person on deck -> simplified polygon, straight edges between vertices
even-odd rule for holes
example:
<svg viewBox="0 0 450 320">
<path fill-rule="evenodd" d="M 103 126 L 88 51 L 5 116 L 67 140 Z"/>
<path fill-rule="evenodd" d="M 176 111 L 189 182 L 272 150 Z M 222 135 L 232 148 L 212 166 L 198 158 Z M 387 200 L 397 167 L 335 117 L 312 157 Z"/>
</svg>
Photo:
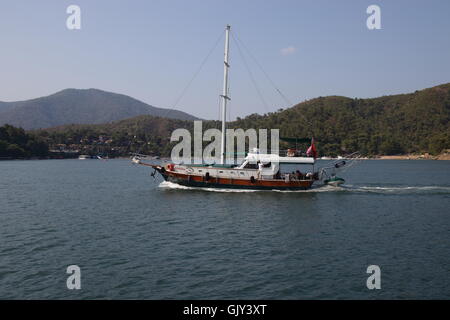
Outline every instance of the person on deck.
<svg viewBox="0 0 450 320">
<path fill-rule="evenodd" d="M 259 161 L 258 164 L 258 179 L 261 179 L 262 175 L 262 171 L 264 166 L 263 163 Z"/>
</svg>

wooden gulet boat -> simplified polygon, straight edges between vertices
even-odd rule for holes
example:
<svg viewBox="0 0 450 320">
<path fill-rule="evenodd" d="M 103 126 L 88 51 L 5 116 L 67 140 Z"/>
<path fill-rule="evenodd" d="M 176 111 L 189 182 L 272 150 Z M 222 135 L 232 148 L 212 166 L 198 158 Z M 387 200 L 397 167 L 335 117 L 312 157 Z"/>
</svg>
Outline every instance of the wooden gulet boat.
<svg viewBox="0 0 450 320">
<path fill-rule="evenodd" d="M 314 182 L 319 179 L 319 173 L 314 171 L 316 153 L 313 141 L 309 150 L 314 150 L 307 156 L 297 156 L 296 152 L 289 152 L 284 156 L 261 153 L 256 148 L 247 154 L 242 163 L 238 165 L 225 165 L 225 147 L 226 113 L 227 101 L 231 99 L 228 97 L 229 41 L 230 26 L 226 26 L 225 39 L 224 70 L 224 78 L 222 98 L 222 127 L 220 164 L 203 165 L 169 163 L 165 165 L 148 163 L 144 162 L 137 156 L 133 158 L 133 162 L 139 164 L 150 167 L 155 169 L 152 176 L 157 172 L 167 181 L 186 186 L 206 188 L 222 188 L 268 190 L 303 190 L 311 188 Z M 305 174 L 299 171 L 288 173 L 281 173 L 281 165 L 312 165 L 312 170 Z"/>
<path fill-rule="evenodd" d="M 282 157 L 272 154 L 260 154 L 256 151 L 247 154 L 242 164 L 238 166 L 218 165 L 179 165 L 170 163 L 165 165 L 150 164 L 137 160 L 139 164 L 154 168 L 167 181 L 181 185 L 194 187 L 243 189 L 266 190 L 302 190 L 309 189 L 318 178 L 318 173 L 309 172 L 305 174 L 299 172 L 280 174 L 280 165 L 285 164 L 296 165 L 294 164 L 310 165 L 314 166 L 315 159 L 312 157 Z M 254 165 L 259 162 L 263 164 L 261 167 Z"/>
</svg>

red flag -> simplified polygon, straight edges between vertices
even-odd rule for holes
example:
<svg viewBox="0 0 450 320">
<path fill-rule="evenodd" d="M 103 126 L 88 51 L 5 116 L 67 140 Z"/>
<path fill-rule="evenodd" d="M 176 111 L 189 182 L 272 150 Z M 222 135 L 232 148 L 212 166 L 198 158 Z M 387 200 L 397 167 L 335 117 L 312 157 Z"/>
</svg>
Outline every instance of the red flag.
<svg viewBox="0 0 450 320">
<path fill-rule="evenodd" d="M 314 157 L 314 160 L 317 156 L 317 152 L 316 148 L 314 144 L 314 139 L 313 137 L 311 141 L 311 145 L 307 150 L 307 156 Z"/>
</svg>

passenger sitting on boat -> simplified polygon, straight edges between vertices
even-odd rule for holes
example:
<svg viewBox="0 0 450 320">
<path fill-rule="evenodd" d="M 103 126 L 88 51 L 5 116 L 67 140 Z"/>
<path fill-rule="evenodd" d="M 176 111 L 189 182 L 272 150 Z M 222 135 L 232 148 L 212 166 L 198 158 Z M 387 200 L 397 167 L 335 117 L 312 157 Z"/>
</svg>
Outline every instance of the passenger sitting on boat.
<svg viewBox="0 0 450 320">
<path fill-rule="evenodd" d="M 296 170 L 296 176 L 298 180 L 301 180 L 302 178 L 302 173 L 298 170 Z"/>
<path fill-rule="evenodd" d="M 306 174 L 306 178 L 308 179 L 312 179 L 313 175 L 313 173 L 309 172 Z"/>
<path fill-rule="evenodd" d="M 281 179 L 281 174 L 279 170 L 275 175 L 275 179 Z"/>
</svg>

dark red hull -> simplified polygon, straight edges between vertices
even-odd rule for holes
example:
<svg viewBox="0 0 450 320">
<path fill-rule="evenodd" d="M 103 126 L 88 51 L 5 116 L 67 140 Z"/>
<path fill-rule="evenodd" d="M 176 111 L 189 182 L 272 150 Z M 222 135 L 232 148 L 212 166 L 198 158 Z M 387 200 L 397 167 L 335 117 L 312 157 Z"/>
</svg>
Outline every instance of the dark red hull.
<svg viewBox="0 0 450 320">
<path fill-rule="evenodd" d="M 314 182 L 314 180 L 294 180 L 286 182 L 287 181 L 279 179 L 267 180 L 266 179 L 260 180 L 256 179 L 252 180 L 244 179 L 222 178 L 214 177 L 208 177 L 196 175 L 190 175 L 167 170 L 161 166 L 147 165 L 154 168 L 162 175 L 165 180 L 185 186 L 209 188 L 224 188 L 241 189 L 264 190 L 305 190 L 310 188 Z"/>
</svg>

